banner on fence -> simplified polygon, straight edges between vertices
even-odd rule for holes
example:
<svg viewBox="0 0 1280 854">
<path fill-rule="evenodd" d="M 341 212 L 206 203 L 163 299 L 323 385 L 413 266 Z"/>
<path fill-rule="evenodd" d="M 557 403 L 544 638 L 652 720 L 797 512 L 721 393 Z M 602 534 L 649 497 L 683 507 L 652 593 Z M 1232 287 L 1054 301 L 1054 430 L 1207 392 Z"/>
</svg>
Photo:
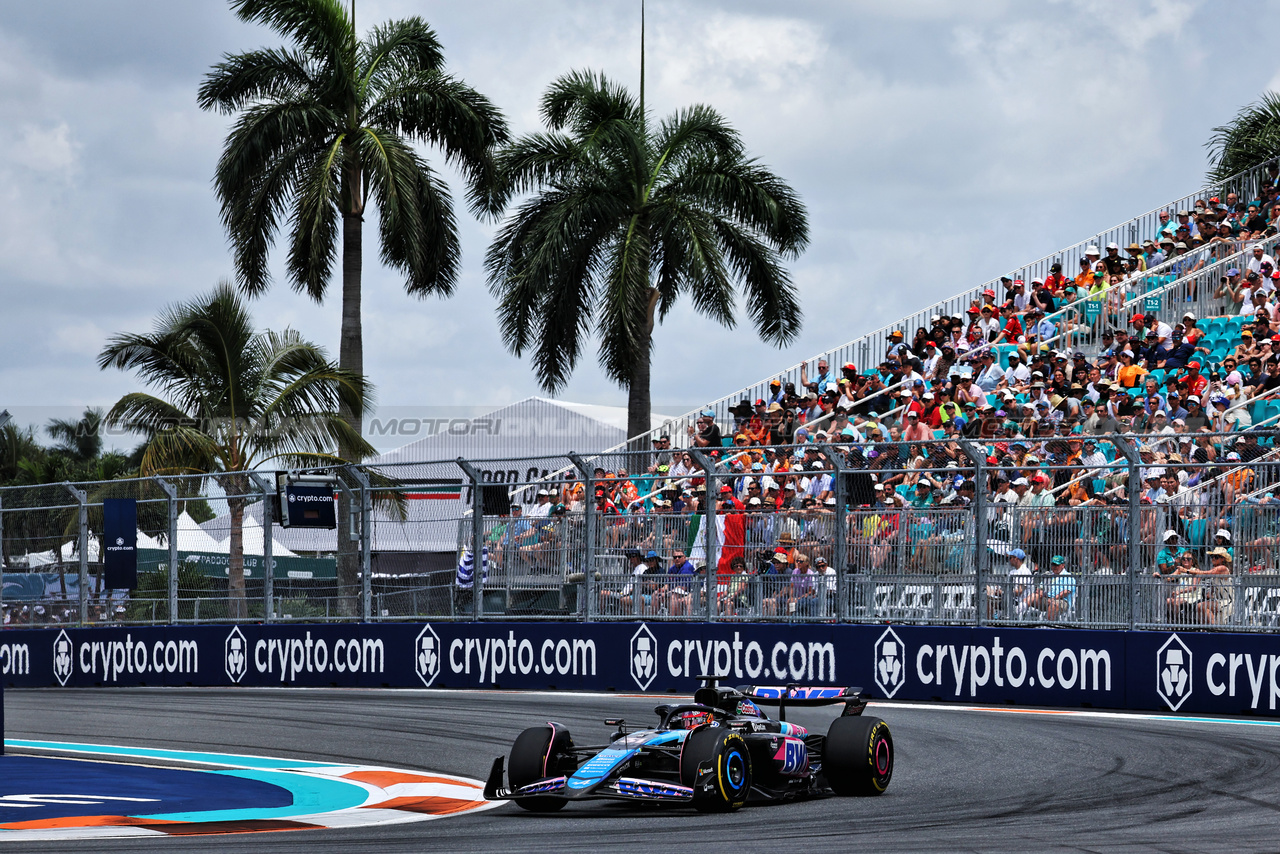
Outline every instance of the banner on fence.
<svg viewBox="0 0 1280 854">
<path fill-rule="evenodd" d="M 137 507 L 136 500 L 131 499 L 103 499 L 103 539 L 102 556 L 104 565 L 105 585 L 107 589 L 137 589 Z"/>
<path fill-rule="evenodd" d="M 233 686 L 499 688 L 690 692 L 701 674 L 721 674 L 728 684 L 780 684 L 859 685 L 873 698 L 1275 715 L 1280 701 L 1280 635 L 823 624 L 819 625 L 652 623 L 439 623 L 421 624 L 259 625 L 16 630 L 0 633 L 0 680 L 17 687 L 176 685 Z"/>
</svg>

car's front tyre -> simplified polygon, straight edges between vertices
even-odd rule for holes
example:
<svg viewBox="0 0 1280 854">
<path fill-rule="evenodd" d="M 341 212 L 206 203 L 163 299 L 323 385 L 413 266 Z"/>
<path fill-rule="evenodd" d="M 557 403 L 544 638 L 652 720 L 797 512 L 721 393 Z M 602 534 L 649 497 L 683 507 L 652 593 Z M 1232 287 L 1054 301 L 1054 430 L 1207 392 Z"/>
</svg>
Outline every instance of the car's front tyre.
<svg viewBox="0 0 1280 854">
<path fill-rule="evenodd" d="M 544 778 L 571 774 L 575 764 L 570 750 L 573 746 L 569 730 L 558 724 L 526 728 L 517 738 L 510 752 L 508 764 L 508 777 L 512 790 Z M 562 809 L 567 802 L 563 797 L 533 797 L 516 798 L 517 805 L 527 810 L 537 812 L 550 812 Z"/>
<path fill-rule="evenodd" d="M 751 788 L 752 772 L 750 753 L 742 736 L 722 727 L 703 727 L 690 733 L 684 744 L 681 755 L 681 783 L 694 789 L 693 806 L 701 812 L 729 812 L 739 808 L 745 804 Z"/>
</svg>

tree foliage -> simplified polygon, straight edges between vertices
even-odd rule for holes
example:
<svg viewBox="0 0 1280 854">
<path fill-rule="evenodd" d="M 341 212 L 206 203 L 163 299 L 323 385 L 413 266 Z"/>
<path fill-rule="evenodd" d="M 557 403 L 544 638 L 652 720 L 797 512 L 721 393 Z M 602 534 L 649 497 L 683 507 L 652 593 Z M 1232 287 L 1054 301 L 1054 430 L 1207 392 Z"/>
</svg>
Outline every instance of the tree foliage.
<svg viewBox="0 0 1280 854">
<path fill-rule="evenodd" d="M 739 294 L 758 335 L 781 347 L 798 335 L 802 318 L 797 292 L 783 261 L 796 258 L 809 241 L 806 212 L 797 195 L 782 179 L 747 155 L 738 133 L 713 108 L 699 105 L 683 109 L 652 125 L 626 89 L 592 72 L 574 72 L 554 81 L 542 99 L 541 112 L 547 131 L 527 135 L 504 147 L 499 156 L 496 204 L 505 208 L 517 195 L 527 196 L 504 221 L 486 257 L 490 289 L 500 302 L 499 321 L 504 340 L 515 355 L 531 354 L 538 381 L 551 393 L 563 388 L 592 337 L 599 339 L 598 360 L 608 376 L 630 390 L 630 436 L 649 429 L 648 374 L 654 324 L 667 317 L 682 296 L 688 297 L 696 311 L 727 327 L 735 326 Z"/>
<path fill-rule="evenodd" d="M 1242 108 L 1230 123 L 1214 128 L 1208 144 L 1210 165 L 1209 178 L 1211 182 L 1222 181 L 1234 175 L 1280 157 L 1280 93 L 1266 92 L 1257 103 Z"/>
</svg>

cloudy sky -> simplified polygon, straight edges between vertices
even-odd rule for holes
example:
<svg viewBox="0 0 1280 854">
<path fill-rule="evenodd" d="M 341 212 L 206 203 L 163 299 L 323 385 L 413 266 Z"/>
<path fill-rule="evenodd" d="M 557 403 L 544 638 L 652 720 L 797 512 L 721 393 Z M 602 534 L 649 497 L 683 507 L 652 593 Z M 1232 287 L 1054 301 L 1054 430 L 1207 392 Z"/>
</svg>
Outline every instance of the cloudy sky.
<svg viewBox="0 0 1280 854">
<path fill-rule="evenodd" d="M 1278 81 L 1280 62 L 1269 50 L 1245 51 L 1258 24 L 1273 21 L 1278 3 L 1193 0 L 968 0 L 793 0 L 789 3 L 652 0 L 649 5 L 649 105 L 659 115 L 696 101 L 714 105 L 740 130 L 750 151 L 794 185 L 809 207 L 813 245 L 793 267 L 807 318 L 799 343 L 782 352 L 758 343 L 747 325 L 728 331 L 684 310 L 657 331 L 653 397 L 660 412 L 684 411 L 1199 187 L 1209 132 Z M 233 271 L 210 182 L 228 121 L 197 109 L 195 92 L 204 74 L 223 54 L 278 43 L 274 33 L 239 23 L 220 0 L 0 0 L 0 405 L 28 424 L 111 402 L 137 385 L 128 374 L 98 371 L 93 359 L 111 333 L 146 330 L 163 304 L 202 293 Z M 430 407 L 494 408 L 539 392 L 528 365 L 508 354 L 499 339 L 481 261 L 494 227 L 462 213 L 464 268 L 458 293 L 449 301 L 411 299 L 366 246 L 364 321 L 367 367 L 385 413 Z M 634 87 L 638 80 L 639 0 L 468 1 L 358 0 L 359 23 L 423 15 L 437 29 L 453 71 L 499 104 L 517 133 L 537 129 L 536 100 L 551 79 L 574 68 L 595 68 Z M 340 291 L 318 306 L 281 284 L 253 305 L 260 326 L 293 327 L 336 353 Z M 570 401 L 625 405 L 625 394 L 587 360 L 562 396 Z"/>
</svg>

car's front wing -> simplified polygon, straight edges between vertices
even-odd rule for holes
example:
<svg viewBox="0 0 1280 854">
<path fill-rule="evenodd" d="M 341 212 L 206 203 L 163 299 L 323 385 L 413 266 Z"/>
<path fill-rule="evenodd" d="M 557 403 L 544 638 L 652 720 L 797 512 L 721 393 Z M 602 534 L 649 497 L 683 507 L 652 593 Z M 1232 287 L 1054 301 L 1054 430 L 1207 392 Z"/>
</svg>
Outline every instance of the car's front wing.
<svg viewBox="0 0 1280 854">
<path fill-rule="evenodd" d="M 495 760 L 484 790 L 485 800 L 511 800 L 527 797 L 559 797 L 572 800 L 609 799 L 615 800 L 661 802 L 691 802 L 693 797 L 693 788 L 668 782 L 623 776 L 607 776 L 589 787 L 575 788 L 568 785 L 569 777 L 561 776 L 542 779 L 513 789 L 503 786 L 504 770 L 504 759 L 500 757 Z"/>
</svg>

